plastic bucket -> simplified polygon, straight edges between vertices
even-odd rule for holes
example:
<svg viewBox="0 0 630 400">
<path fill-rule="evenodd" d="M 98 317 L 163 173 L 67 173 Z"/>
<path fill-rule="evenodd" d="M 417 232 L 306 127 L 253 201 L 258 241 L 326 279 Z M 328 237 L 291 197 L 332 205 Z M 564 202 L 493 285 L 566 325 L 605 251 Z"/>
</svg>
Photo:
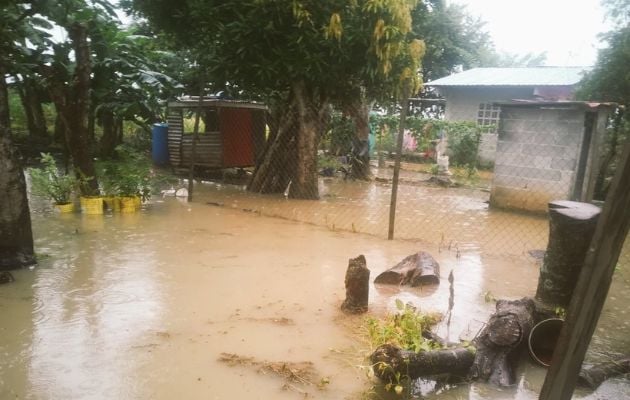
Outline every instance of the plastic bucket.
<svg viewBox="0 0 630 400">
<path fill-rule="evenodd" d="M 103 197 L 81 197 L 80 199 L 81 209 L 84 214 L 94 215 L 103 214 Z"/>
<path fill-rule="evenodd" d="M 153 162 L 157 165 L 165 165 L 169 163 L 168 140 L 168 125 L 163 123 L 153 124 L 152 131 L 152 158 Z"/>
<path fill-rule="evenodd" d="M 545 367 L 549 367 L 551 362 L 552 356 L 558 340 L 564 321 L 561 319 L 553 318 L 544 320 L 535 325 L 530 332 L 528 344 L 530 354 L 534 360 Z"/>
<path fill-rule="evenodd" d="M 123 213 L 132 213 L 136 212 L 138 208 L 137 205 L 137 201 L 136 197 L 121 197 L 120 200 L 120 212 Z"/>
<path fill-rule="evenodd" d="M 74 210 L 74 204 L 72 203 L 68 203 L 64 204 L 55 204 L 55 208 L 61 213 L 72 213 Z"/>
<path fill-rule="evenodd" d="M 115 196 L 107 196 L 103 198 L 103 201 L 106 209 L 110 210 L 114 212 L 119 212 L 120 210 L 120 198 Z"/>
</svg>

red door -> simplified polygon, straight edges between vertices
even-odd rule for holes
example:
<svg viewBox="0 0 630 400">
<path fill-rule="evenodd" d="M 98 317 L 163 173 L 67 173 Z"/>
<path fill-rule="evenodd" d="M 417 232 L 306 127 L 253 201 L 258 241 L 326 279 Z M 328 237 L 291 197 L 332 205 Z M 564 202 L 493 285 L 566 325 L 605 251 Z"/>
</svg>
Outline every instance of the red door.
<svg viewBox="0 0 630 400">
<path fill-rule="evenodd" d="M 254 165 L 254 153 L 252 135 L 252 119 L 250 109 L 228 108 L 221 108 L 219 114 L 220 127 L 223 149 L 223 167 L 245 167 Z"/>
</svg>

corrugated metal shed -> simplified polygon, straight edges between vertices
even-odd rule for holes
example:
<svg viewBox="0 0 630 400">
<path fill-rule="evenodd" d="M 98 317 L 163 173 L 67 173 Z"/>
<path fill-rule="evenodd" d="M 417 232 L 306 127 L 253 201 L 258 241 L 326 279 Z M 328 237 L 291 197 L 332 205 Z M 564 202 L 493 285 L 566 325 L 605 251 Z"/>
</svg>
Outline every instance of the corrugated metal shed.
<svg viewBox="0 0 630 400">
<path fill-rule="evenodd" d="M 427 86 L 439 87 L 448 86 L 568 86 L 577 84 L 582 78 L 588 67 L 529 67 L 527 68 L 476 68 L 442 78 L 426 83 Z"/>
</svg>

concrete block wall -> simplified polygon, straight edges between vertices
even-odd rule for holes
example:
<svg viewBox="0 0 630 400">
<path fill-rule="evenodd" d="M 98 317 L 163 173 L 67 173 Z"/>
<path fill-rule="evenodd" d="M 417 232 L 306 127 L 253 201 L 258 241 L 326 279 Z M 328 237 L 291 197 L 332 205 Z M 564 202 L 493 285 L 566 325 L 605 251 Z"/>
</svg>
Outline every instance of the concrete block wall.
<svg viewBox="0 0 630 400">
<path fill-rule="evenodd" d="M 445 87 L 439 90 L 446 100 L 445 119 L 451 121 L 471 121 L 476 122 L 480 103 L 493 103 L 499 101 L 508 101 L 514 99 L 529 99 L 533 97 L 534 87 Z M 482 134 L 479 150 L 478 160 L 481 165 L 490 165 L 494 163 L 497 143 L 497 133 Z"/>
<path fill-rule="evenodd" d="M 503 106 L 499 128 L 493 182 L 490 202 L 493 207 L 515 209 L 536 212 L 546 212 L 548 201 L 560 199 L 569 199 L 572 192 L 584 130 L 584 112 L 580 109 L 522 106 Z"/>
</svg>

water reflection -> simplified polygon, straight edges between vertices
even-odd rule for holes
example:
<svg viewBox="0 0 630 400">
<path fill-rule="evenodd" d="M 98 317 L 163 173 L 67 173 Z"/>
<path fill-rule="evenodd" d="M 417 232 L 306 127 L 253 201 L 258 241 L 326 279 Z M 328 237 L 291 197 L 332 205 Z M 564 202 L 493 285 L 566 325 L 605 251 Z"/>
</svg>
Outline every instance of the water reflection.
<svg viewBox="0 0 630 400">
<path fill-rule="evenodd" d="M 37 222 L 39 232 L 47 232 L 37 240 L 49 242 L 45 248 L 51 258 L 34 273 L 32 287 L 34 307 L 32 314 L 32 346 L 29 350 L 28 378 L 30 385 L 27 392 L 34 398 L 103 398 L 103 392 L 115 397 L 133 397 L 134 385 L 128 385 L 129 377 L 140 360 L 130 359 L 125 354 L 143 334 L 158 323 L 162 306 L 160 283 L 156 280 L 153 242 L 146 236 L 128 229 L 129 225 L 137 228 L 137 222 L 129 222 L 129 216 L 86 216 L 74 215 L 74 218 L 49 218 Z"/>
</svg>

